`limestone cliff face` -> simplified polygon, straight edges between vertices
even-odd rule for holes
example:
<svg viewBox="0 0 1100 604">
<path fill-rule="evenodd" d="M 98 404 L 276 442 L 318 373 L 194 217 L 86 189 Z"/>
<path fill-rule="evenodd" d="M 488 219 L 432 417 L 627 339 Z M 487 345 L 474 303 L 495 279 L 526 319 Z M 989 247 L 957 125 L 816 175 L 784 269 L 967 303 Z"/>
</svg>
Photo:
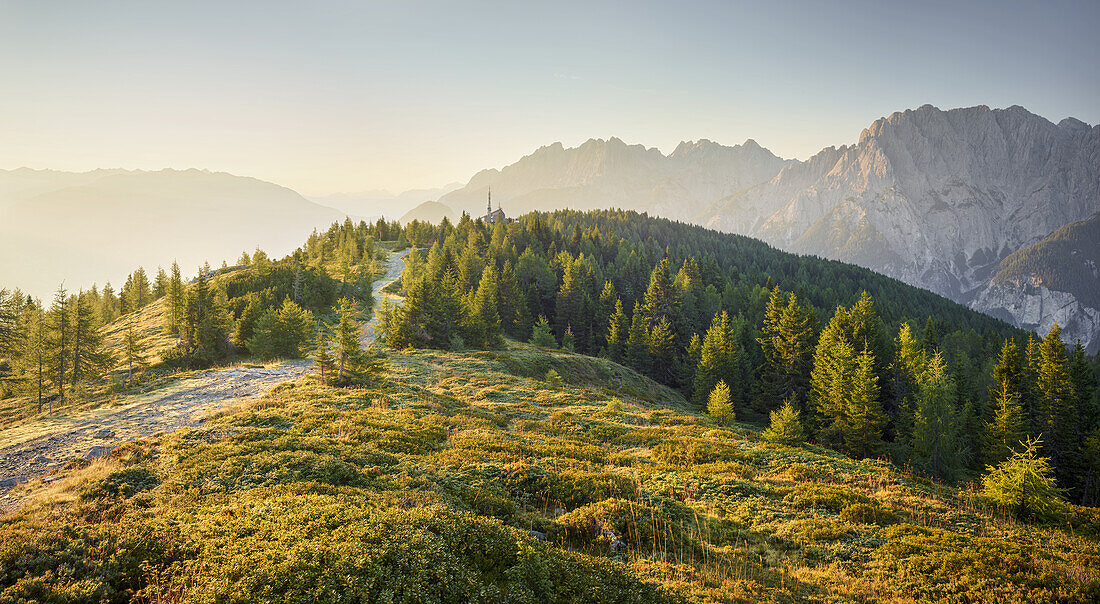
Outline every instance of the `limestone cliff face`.
<svg viewBox="0 0 1100 604">
<path fill-rule="evenodd" d="M 1048 289 L 1039 282 L 1005 285 L 996 285 L 984 290 L 971 306 L 977 310 L 1016 324 L 1021 327 L 1043 334 L 1056 324 L 1062 329 L 1063 340 L 1069 343 L 1080 340 L 1086 351 L 1095 354 L 1100 348 L 1100 309 L 1085 305 L 1071 293 Z"/>
<path fill-rule="evenodd" d="M 759 237 L 779 247 L 855 263 L 963 302 L 973 302 L 985 293 L 1002 260 L 1016 250 L 1035 244 L 1065 224 L 1086 218 L 1100 209 L 1100 129 L 1069 118 L 1056 125 L 1019 107 L 997 110 L 981 107 L 943 111 L 928 105 L 875 121 L 852 147 L 827 148 L 806 162 L 789 165 L 768 182 L 715 203 L 699 219 L 713 228 Z M 1023 305 L 1005 302 L 1012 320 L 1021 326 L 1050 324 L 1053 320 L 1056 294 L 1049 294 L 1041 307 L 1049 316 L 1035 322 L 1023 320 Z M 997 291 L 1004 296 L 1012 287 L 1003 281 Z M 1068 309 L 1058 316 L 1069 322 Z M 987 308 L 996 293 L 985 297 Z"/>
<path fill-rule="evenodd" d="M 607 140 L 592 139 L 575 148 L 566 148 L 560 143 L 546 146 L 500 170 L 492 169 L 478 172 L 465 187 L 442 197 L 441 202 L 459 211 L 464 210 L 476 215 L 483 213 L 488 187 L 492 188 L 494 204 L 499 202 L 508 215 L 518 215 L 530 211 L 568 208 L 582 210 L 619 207 L 644 211 L 675 219 L 691 219 L 716 200 L 765 181 L 776 175 L 787 162 L 750 140 L 741 145 L 725 146 L 706 140 L 682 143 L 666 157 L 658 149 L 626 144 L 616 137 Z"/>
</svg>

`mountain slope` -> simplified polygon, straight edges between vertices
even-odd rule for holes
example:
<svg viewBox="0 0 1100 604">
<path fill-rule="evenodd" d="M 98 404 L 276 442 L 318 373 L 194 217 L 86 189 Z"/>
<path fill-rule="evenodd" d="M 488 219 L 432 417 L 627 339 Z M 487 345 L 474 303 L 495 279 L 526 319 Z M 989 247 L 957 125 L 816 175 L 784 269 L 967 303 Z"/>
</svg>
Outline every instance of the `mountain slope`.
<svg viewBox="0 0 1100 604">
<path fill-rule="evenodd" d="M 758 237 L 787 250 L 820 255 L 861 265 L 966 303 L 981 295 L 1004 258 L 1024 246 L 1033 245 L 1061 226 L 1100 211 L 1100 129 L 1069 118 L 1056 125 L 1019 107 L 997 110 L 981 107 L 943 111 L 928 105 L 878 120 L 863 132 L 857 145 L 825 149 L 806 162 L 788 165 L 772 180 L 714 204 L 700 218 L 707 226 Z"/>
<path fill-rule="evenodd" d="M 439 202 L 431 201 L 425 201 L 405 213 L 398 221 L 402 224 L 406 224 L 414 220 L 418 220 L 422 222 L 428 222 L 432 224 L 437 224 L 445 217 L 453 223 L 457 217 L 454 211 L 449 207 Z"/>
<path fill-rule="evenodd" d="M 0 257 L 27 259 L 19 263 L 7 262 L 0 266 L 0 283 L 21 287 L 35 296 L 45 296 L 63 280 L 73 285 L 113 280 L 117 288 L 125 274 L 140 264 L 149 269 L 178 260 L 186 274 L 206 260 L 216 264 L 225 259 L 232 261 L 244 250 L 260 246 L 271 254 L 282 255 L 298 246 L 313 227 L 324 227 L 344 217 L 342 213 L 308 201 L 290 189 L 251 178 L 194 170 L 164 170 L 156 172 L 102 171 L 77 175 L 58 173 L 51 190 L 48 177 L 37 178 L 35 194 L 23 199 L 12 193 L 10 202 L 0 206 Z"/>
<path fill-rule="evenodd" d="M 1044 332 L 1056 323 L 1061 326 L 1065 338 L 1070 341 L 1078 339 L 1089 344 L 1089 352 L 1095 353 L 1100 347 L 1100 213 L 1087 219 L 1063 226 L 1037 244 L 1018 250 L 1004 259 L 989 284 L 974 303 L 974 308 L 993 315 L 1015 318 L 1022 327 Z"/>
<path fill-rule="evenodd" d="M 494 203 L 501 203 L 507 215 L 519 215 L 535 210 L 575 209 L 582 210 L 620 207 L 653 213 L 673 219 L 690 219 L 717 199 L 767 180 L 775 175 L 787 162 L 750 140 L 742 145 L 730 147 L 704 140 L 682 143 L 667 157 L 654 148 L 626 144 L 617 137 L 606 140 L 591 139 L 578 147 L 565 149 L 561 143 L 543 147 L 501 170 L 485 170 L 475 175 L 464 188 L 443 196 L 439 201 L 458 211 L 466 211 L 476 216 L 484 214 L 488 188 L 492 188 Z"/>
</svg>

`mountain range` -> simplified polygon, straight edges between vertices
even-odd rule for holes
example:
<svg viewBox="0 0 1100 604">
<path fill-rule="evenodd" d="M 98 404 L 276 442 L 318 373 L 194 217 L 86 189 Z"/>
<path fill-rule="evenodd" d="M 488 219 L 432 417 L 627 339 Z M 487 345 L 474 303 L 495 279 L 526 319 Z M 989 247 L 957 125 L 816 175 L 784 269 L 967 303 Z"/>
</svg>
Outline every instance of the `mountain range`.
<svg viewBox="0 0 1100 604">
<path fill-rule="evenodd" d="M 1024 327 L 1044 331 L 1057 322 L 1069 342 L 1079 338 L 1091 352 L 1100 349 L 1100 290 L 1097 264 L 1100 260 L 1100 128 L 1069 117 L 1056 124 L 1017 106 L 997 110 L 982 106 L 944 111 L 928 105 L 875 120 L 852 145 L 826 148 L 804 161 L 781 158 L 752 140 L 729 147 L 707 140 L 681 142 L 670 154 L 617 139 L 591 139 L 572 149 L 557 143 L 542 147 L 508 166 L 477 172 L 466 184 L 394 194 L 378 191 L 307 199 L 289 189 L 255 179 L 196 170 L 60 172 L 24 169 L 0 171 L 0 255 L 17 258 L 35 254 L 35 263 L 4 263 L 0 281 L 43 296 L 63 278 L 78 284 L 118 279 L 138 265 L 164 265 L 176 258 L 186 268 L 208 260 L 232 259 L 257 244 L 275 255 L 287 252 L 311 230 L 344 218 L 387 216 L 435 221 L 462 212 L 482 216 L 490 188 L 494 204 L 513 217 L 533 210 L 625 208 L 759 238 L 781 249 L 854 263 L 929 290 Z"/>
<path fill-rule="evenodd" d="M 1094 273 L 1059 273 L 1072 265 L 1059 259 L 1066 246 L 1045 245 L 1040 257 L 1051 261 L 1032 276 L 999 277 L 1003 262 L 1014 253 L 1038 244 L 1059 228 L 1100 212 L 1100 129 L 1069 117 L 1056 124 L 1017 106 L 997 110 L 982 106 L 946 111 L 927 105 L 876 120 L 860 134 L 857 144 L 827 148 L 805 161 L 784 160 L 751 140 L 731 148 L 706 140 L 682 143 L 670 154 L 612 139 L 592 139 L 573 149 L 557 143 L 543 147 L 507 167 L 479 172 L 464 187 L 441 197 L 440 202 L 476 216 L 483 214 L 488 190 L 510 216 L 537 209 L 624 207 L 756 237 L 782 249 L 855 263 L 1000 316 L 1021 326 L 1045 329 L 1058 319 L 1068 340 L 1079 339 L 1095 352 L 1100 343 L 1100 305 L 1093 299 L 1080 299 L 1078 289 L 1065 284 L 1095 278 Z M 1082 254 L 1095 257 L 1099 239 L 1077 238 Z M 1009 287 L 1012 279 L 1045 284 L 1026 291 Z"/>
</svg>

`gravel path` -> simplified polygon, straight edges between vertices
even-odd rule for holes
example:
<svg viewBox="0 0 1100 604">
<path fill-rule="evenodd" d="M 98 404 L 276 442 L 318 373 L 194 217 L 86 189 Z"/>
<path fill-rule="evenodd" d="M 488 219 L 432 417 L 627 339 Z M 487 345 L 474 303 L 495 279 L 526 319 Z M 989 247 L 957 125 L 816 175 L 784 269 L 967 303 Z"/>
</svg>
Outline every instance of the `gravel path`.
<svg viewBox="0 0 1100 604">
<path fill-rule="evenodd" d="M 104 455 L 121 443 L 161 432 L 169 432 L 188 426 L 196 426 L 218 410 L 262 394 L 280 383 L 296 380 L 310 371 L 311 360 L 294 360 L 264 367 L 231 367 L 201 371 L 174 384 L 150 393 L 121 397 L 121 404 L 68 414 L 63 412 L 0 431 L 0 516 L 18 509 L 20 503 L 9 494 L 13 486 L 36 477 L 46 477 L 73 458 L 91 459 Z M 403 259 L 408 251 L 390 255 L 386 275 L 374 283 L 374 294 L 377 301 L 383 294 L 380 289 L 396 280 L 404 266 Z M 377 316 L 364 324 L 362 342 L 366 345 L 373 341 Z"/>
</svg>

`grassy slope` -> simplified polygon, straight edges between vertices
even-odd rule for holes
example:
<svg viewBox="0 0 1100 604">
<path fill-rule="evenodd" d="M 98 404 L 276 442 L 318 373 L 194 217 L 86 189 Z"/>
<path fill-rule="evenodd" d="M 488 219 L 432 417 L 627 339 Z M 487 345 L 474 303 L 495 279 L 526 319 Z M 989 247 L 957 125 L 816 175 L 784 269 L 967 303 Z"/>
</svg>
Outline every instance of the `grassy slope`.
<svg viewBox="0 0 1100 604">
<path fill-rule="evenodd" d="M 374 388 L 344 390 L 322 387 L 309 379 L 283 386 L 244 410 L 229 413 L 198 428 L 128 445 L 88 467 L 76 462 L 58 482 L 27 484 L 39 497 L 0 527 L 0 603 L 24 597 L 125 601 L 136 593 L 151 601 L 333 600 L 332 589 L 370 601 L 810 601 L 948 599 L 999 601 L 1079 600 L 1100 598 L 1100 545 L 1076 528 L 1036 528 L 998 519 L 966 493 L 926 483 L 880 461 L 854 461 L 815 447 L 793 449 L 768 445 L 748 427 L 722 428 L 692 411 L 679 395 L 611 362 L 513 345 L 506 351 L 462 354 L 424 351 L 389 354 L 386 380 Z M 552 390 L 538 378 L 552 367 L 568 385 Z M 547 543 L 528 535 L 531 530 L 547 534 Z"/>
</svg>

